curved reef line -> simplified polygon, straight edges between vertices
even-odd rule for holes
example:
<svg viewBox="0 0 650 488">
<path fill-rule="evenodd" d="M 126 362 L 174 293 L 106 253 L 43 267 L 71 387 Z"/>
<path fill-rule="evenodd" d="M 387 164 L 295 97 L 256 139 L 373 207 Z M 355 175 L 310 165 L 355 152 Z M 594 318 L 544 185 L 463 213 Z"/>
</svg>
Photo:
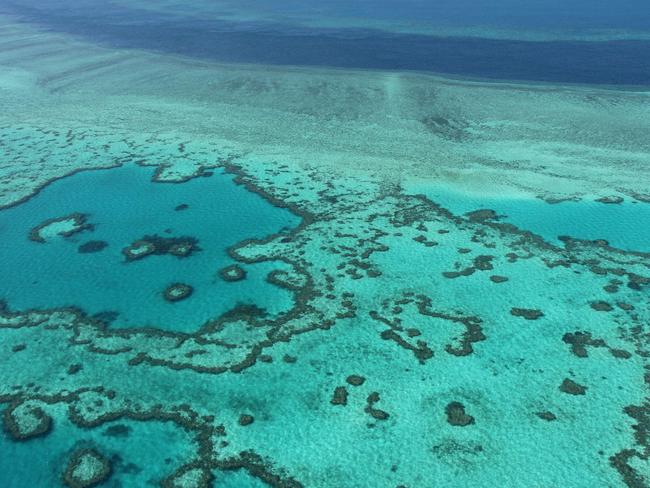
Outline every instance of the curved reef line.
<svg viewBox="0 0 650 488">
<path fill-rule="evenodd" d="M 629 269 L 635 265 L 650 270 L 646 255 L 613 249 L 599 242 L 571 240 L 562 247 L 551 245 L 538 236 L 509 224 L 487 221 L 476 222 L 455 215 L 424 197 L 403 195 L 399 187 L 385 187 L 380 196 L 368 195 L 377 201 L 377 213 L 361 213 L 367 205 L 363 199 L 340 202 L 336 196 L 328 194 L 332 187 L 321 190 L 318 197 L 329 203 L 318 213 L 301 204 L 284 200 L 277 189 L 265 189 L 239 166 L 229 163 L 223 167 L 227 173 L 235 175 L 235 182 L 260 195 L 273 205 L 288 209 L 303 219 L 297 227 L 259 239 L 246 239 L 229 248 L 227 253 L 238 263 L 282 261 L 304 280 L 304 286 L 283 285 L 294 295 L 294 307 L 274 319 L 267 319 L 261 310 L 248 306 L 239 306 L 206 323 L 194 333 L 167 332 L 152 328 L 114 329 L 74 308 L 10 312 L 5 307 L 0 314 L 5 322 L 0 328 L 55 327 L 48 321 L 56 314 L 64 315 L 59 324 L 69 333 L 68 343 L 93 353 L 122 356 L 129 367 L 157 366 L 206 374 L 239 373 L 265 359 L 263 352 L 279 343 L 288 343 L 297 335 L 333 327 L 338 321 L 356 317 L 359 304 L 344 280 L 373 279 L 371 255 L 391 249 L 379 239 L 409 231 L 428 232 L 426 223 L 443 222 L 439 235 L 448 224 L 471 233 L 471 242 L 489 248 L 498 237 L 510 251 L 505 257 L 511 262 L 535 258 L 549 269 L 578 266 L 597 276 L 608 273 L 627 278 L 630 291 L 635 292 L 650 284 L 650 278 Z M 243 451 L 233 458 L 217 460 L 215 439 L 225 436 L 225 427 L 196 413 L 189 405 L 179 406 L 174 414 L 169 411 L 173 407 L 159 405 L 138 411 L 134 404 L 88 420 L 79 408 L 85 393 L 94 392 L 106 397 L 117 395 L 99 387 L 82 389 L 60 395 L 47 396 L 21 391 L 0 396 L 0 401 L 9 402 L 30 399 L 51 402 L 64 401 L 70 405 L 69 414 L 75 424 L 89 428 L 117 418 L 172 421 L 195 433 L 199 447 L 196 460 L 185 464 L 168 478 L 168 484 L 188 473 L 201 477 L 201 483 L 209 483 L 212 469 L 243 469 L 273 486 L 286 487 L 301 486 L 299 482 L 280 472 L 258 454 Z M 404 291 L 372 318 L 390 327 L 383 337 L 414 353 L 421 364 L 433 357 L 433 352 L 423 339 L 415 339 L 416 347 L 409 342 L 427 330 L 404 329 L 396 318 L 411 303 L 420 315 L 463 325 L 465 329 L 456 343 L 444 345 L 448 354 L 459 357 L 470 355 L 485 339 L 483 318 L 434 310 L 431 297 Z M 332 255 L 342 257 L 335 272 L 342 284 L 337 290 L 334 286 L 335 279 L 325 267 L 317 273 L 318 264 L 307 261 L 305 248 L 314 235 L 331 226 L 341 230 L 327 236 L 342 241 L 337 248 L 325 241 L 321 246 Z M 243 347 L 221 339 L 218 333 L 239 322 L 261 334 Z M 364 223 L 380 225 L 385 220 L 387 230 L 361 228 L 362 236 L 345 232 L 345 221 L 336 219 L 346 213 L 364 217 Z M 240 358 L 201 362 L 210 346 L 223 351 L 243 351 Z M 372 392 L 367 400 L 367 413 L 377 420 L 388 420 L 388 412 L 374 408 L 380 393 Z M 630 480 L 628 458 L 624 452 L 616 454 L 612 464 L 626 480 Z M 470 425 L 474 418 L 454 404 L 449 414 L 458 425 Z M 477 271 L 493 270 L 492 256 L 482 255 L 472 261 Z M 168 341 L 167 350 L 155 351 L 157 339 Z M 641 343 L 640 332 L 634 332 L 630 340 Z M 346 238 L 356 242 L 356 246 L 347 244 Z M 336 306 L 323 307 L 322 301 Z M 391 408 L 391 423 L 395 417 Z"/>
</svg>

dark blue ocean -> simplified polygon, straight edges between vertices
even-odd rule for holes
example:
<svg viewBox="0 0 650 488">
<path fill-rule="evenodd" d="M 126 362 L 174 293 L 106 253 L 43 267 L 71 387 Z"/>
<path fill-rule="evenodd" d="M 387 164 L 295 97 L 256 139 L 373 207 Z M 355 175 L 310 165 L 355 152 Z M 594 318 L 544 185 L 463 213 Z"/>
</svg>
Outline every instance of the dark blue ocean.
<svg viewBox="0 0 650 488">
<path fill-rule="evenodd" d="M 145 49 L 224 62 L 432 72 L 470 78 L 609 85 L 647 85 L 650 81 L 650 2 L 631 0 L 616 2 L 576 0 L 482 1 L 408 1 L 350 2 L 339 0 L 327 2 L 196 2 L 199 14 L 190 16 L 161 9 L 154 12 L 141 6 L 157 2 L 134 2 L 134 8 L 127 2 L 103 2 L 88 0 L 82 2 L 19 0 L 0 2 L 0 12 L 17 14 L 25 21 L 115 47 Z M 460 36 L 420 34 L 382 29 L 382 23 L 421 25 L 441 29 L 464 28 L 466 33 L 474 29 L 477 34 Z M 507 32 L 533 32 L 537 35 L 565 33 L 557 40 L 502 39 L 481 35 L 494 29 Z M 258 12 L 256 20 L 232 20 L 232 13 L 245 13 L 249 10 Z M 613 37 L 572 40 L 593 32 L 616 33 Z M 337 18 L 345 19 L 344 27 L 336 27 Z M 325 18 L 325 26 L 312 26 Z"/>
</svg>

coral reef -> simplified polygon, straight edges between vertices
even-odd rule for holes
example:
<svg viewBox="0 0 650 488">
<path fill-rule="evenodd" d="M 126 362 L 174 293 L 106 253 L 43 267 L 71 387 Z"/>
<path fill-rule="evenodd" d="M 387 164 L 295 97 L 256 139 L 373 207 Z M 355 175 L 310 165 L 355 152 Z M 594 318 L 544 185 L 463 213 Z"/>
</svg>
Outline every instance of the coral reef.
<svg viewBox="0 0 650 488">
<path fill-rule="evenodd" d="M 64 473 L 63 479 L 66 485 L 71 488 L 88 488 L 99 485 L 108 479 L 111 473 L 112 468 L 108 459 L 94 449 L 80 449 L 72 454 L 67 467 Z"/>
<path fill-rule="evenodd" d="M 193 292 L 193 288 L 189 285 L 182 283 L 173 283 L 165 289 L 163 294 L 166 301 L 171 302 L 177 302 L 185 299 L 191 296 Z"/>
<path fill-rule="evenodd" d="M 234 282 L 242 280 L 246 278 L 246 272 L 241 266 L 235 265 L 231 265 L 221 269 L 219 272 L 220 277 L 225 281 Z"/>
<path fill-rule="evenodd" d="M 156 235 L 147 235 L 137 240 L 130 245 L 122 250 L 122 252 L 127 261 L 133 261 L 141 259 L 151 255 L 161 255 L 170 254 L 180 258 L 185 258 L 190 256 L 193 252 L 200 251 L 197 238 L 187 236 L 179 237 L 163 237 Z"/>
<path fill-rule="evenodd" d="M 94 226 L 88 222 L 88 215 L 78 212 L 76 212 L 65 216 L 49 219 L 32 228 L 29 234 L 29 239 L 34 242 L 40 243 L 44 243 L 57 236 L 66 238 L 87 230 L 93 230 Z"/>
</svg>

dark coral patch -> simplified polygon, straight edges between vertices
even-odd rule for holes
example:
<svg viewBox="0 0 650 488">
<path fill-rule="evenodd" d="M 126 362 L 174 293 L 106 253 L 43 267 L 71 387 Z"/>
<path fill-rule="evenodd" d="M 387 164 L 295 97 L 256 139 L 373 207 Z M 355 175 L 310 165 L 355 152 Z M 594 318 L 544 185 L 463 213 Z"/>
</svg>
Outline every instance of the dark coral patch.
<svg viewBox="0 0 650 488">
<path fill-rule="evenodd" d="M 490 209 L 481 209 L 469 212 L 464 215 L 472 222 L 481 222 L 494 220 L 498 220 L 499 217 L 495 211 Z"/>
<path fill-rule="evenodd" d="M 637 422 L 633 426 L 636 445 L 634 448 L 625 448 L 609 458 L 610 463 L 619 473 L 628 487 L 635 488 L 646 488 L 648 484 L 647 470 L 641 466 L 647 465 L 648 455 L 650 448 L 650 403 L 647 399 L 642 405 L 628 405 L 622 410 Z"/>
<path fill-rule="evenodd" d="M 591 241 L 595 245 L 601 247 L 609 247 L 609 241 L 608 241 L 604 239 L 598 239 Z"/>
<path fill-rule="evenodd" d="M 494 283 L 498 284 L 506 282 L 510 279 L 509 278 L 504 276 L 496 275 L 492 275 L 491 277 L 490 275 L 490 280 Z"/>
<path fill-rule="evenodd" d="M 563 393 L 574 395 L 585 395 L 588 388 L 573 381 L 567 378 L 565 378 L 559 388 Z"/>
<path fill-rule="evenodd" d="M 129 436 L 131 432 L 131 428 L 129 426 L 122 424 L 117 424 L 108 427 L 104 430 L 103 435 L 109 437 L 121 438 L 125 438 Z"/>
<path fill-rule="evenodd" d="M 536 415 L 541 419 L 550 422 L 550 421 L 554 421 L 558 418 L 557 417 L 556 415 L 549 411 L 545 411 L 541 412 L 537 412 Z"/>
<path fill-rule="evenodd" d="M 221 269 L 219 272 L 220 277 L 225 281 L 230 282 L 234 282 L 242 280 L 246 278 L 246 271 L 238 265 L 231 265 Z"/>
<path fill-rule="evenodd" d="M 391 329 L 388 329 L 381 332 L 380 337 L 384 340 L 390 340 L 396 343 L 403 348 L 411 351 L 418 360 L 423 364 L 426 360 L 431 359 L 435 354 L 425 341 L 417 340 L 415 346 L 402 338 L 398 333 Z"/>
<path fill-rule="evenodd" d="M 593 339 L 590 332 L 585 332 L 575 331 L 577 332 L 564 334 L 562 340 L 567 344 L 571 345 L 571 350 L 574 355 L 583 358 L 588 356 L 587 346 L 596 347 L 606 347 L 605 341 L 601 339 Z"/>
<path fill-rule="evenodd" d="M 437 311 L 432 309 L 432 300 L 424 295 L 418 295 L 416 301 L 405 293 L 403 299 L 396 301 L 390 311 L 391 315 L 400 315 L 403 306 L 415 302 L 418 312 L 424 316 L 448 321 L 452 324 L 462 325 L 465 329 L 461 334 L 453 339 L 453 343 L 446 344 L 444 348 L 447 353 L 456 356 L 466 356 L 473 353 L 473 344 L 486 339 L 482 331 L 481 319 L 477 317 L 456 315 Z M 380 337 L 385 340 L 391 340 L 401 347 L 411 351 L 421 363 L 433 357 L 434 352 L 427 342 L 422 340 L 415 341 L 415 345 L 403 338 L 401 334 L 405 332 L 409 339 L 422 335 L 421 330 L 409 328 L 405 331 L 401 325 L 399 317 L 390 318 L 382 316 L 378 311 L 370 311 L 369 315 L 374 319 L 390 327 L 390 329 L 382 331 Z M 388 308 L 390 304 L 385 302 L 384 308 Z"/>
<path fill-rule="evenodd" d="M 613 310 L 613 306 L 607 302 L 605 301 L 594 301 L 596 302 L 591 302 L 590 305 L 592 309 L 598 311 L 609 312 Z"/>
<path fill-rule="evenodd" d="M 628 359 L 632 357 L 632 355 L 630 352 L 620 349 L 611 348 L 610 351 L 611 355 L 616 358 L 621 359 Z"/>
<path fill-rule="evenodd" d="M 140 259 L 150 255 L 161 255 L 170 254 L 180 258 L 189 257 L 193 252 L 201 250 L 198 244 L 198 239 L 190 236 L 174 237 L 163 237 L 156 235 L 147 235 L 142 238 L 135 241 L 130 245 L 122 250 L 122 252 L 128 262 Z"/>
<path fill-rule="evenodd" d="M 172 245 L 168 250 L 168 253 L 177 257 L 186 257 L 190 255 L 194 250 L 194 244 L 190 242 L 184 242 Z"/>
<path fill-rule="evenodd" d="M 252 415 L 246 414 L 241 414 L 238 423 L 242 426 L 246 426 L 250 425 L 254 422 L 254 418 Z"/>
<path fill-rule="evenodd" d="M 83 244 L 78 247 L 78 252 L 83 254 L 86 253 L 93 253 L 101 251 L 106 248 L 109 244 L 105 241 L 97 240 L 92 240 Z"/>
<path fill-rule="evenodd" d="M 474 266 L 477 270 L 482 271 L 487 271 L 493 269 L 492 261 L 494 260 L 494 256 L 488 255 L 478 255 L 474 260 Z"/>
<path fill-rule="evenodd" d="M 617 293 L 619 290 L 620 285 L 624 282 L 618 280 L 610 280 L 610 282 L 602 288 L 608 293 Z"/>
<path fill-rule="evenodd" d="M 380 401 L 380 396 L 378 392 L 372 392 L 367 398 L 367 405 L 363 410 L 377 420 L 387 420 L 390 415 L 383 410 L 375 408 L 374 405 Z"/>
<path fill-rule="evenodd" d="M 340 405 L 344 406 L 347 404 L 348 393 L 346 387 L 340 386 L 335 388 L 332 398 L 329 402 L 333 405 Z"/>
<path fill-rule="evenodd" d="M 635 307 L 631 304 L 624 302 L 617 302 L 616 305 L 622 310 L 627 311 L 631 311 L 635 309 Z"/>
<path fill-rule="evenodd" d="M 127 247 L 121 250 L 124 256 L 125 256 L 127 261 L 134 261 L 143 258 L 156 252 L 156 248 L 152 243 L 145 240 L 137 240 Z"/>
<path fill-rule="evenodd" d="M 420 235 L 412 239 L 416 242 L 423 244 L 427 247 L 433 247 L 438 245 L 438 242 L 434 241 L 435 240 L 430 240 L 424 235 Z"/>
<path fill-rule="evenodd" d="M 364 377 L 359 375 L 354 374 L 347 377 L 346 380 L 347 383 L 353 386 L 361 386 L 365 382 L 365 378 Z"/>
<path fill-rule="evenodd" d="M 72 375 L 76 374 L 82 370 L 83 368 L 82 364 L 76 363 L 77 364 L 73 364 L 68 367 L 67 374 Z"/>
<path fill-rule="evenodd" d="M 23 441 L 46 435 L 52 430 L 52 418 L 48 415 L 39 407 L 26 407 L 19 404 L 14 407 L 5 410 L 3 416 L 3 422 L 5 430 L 9 433 L 14 440 Z"/>
<path fill-rule="evenodd" d="M 577 331 L 573 333 L 568 333 L 563 336 L 563 341 L 571 346 L 572 353 L 577 356 L 583 358 L 588 356 L 588 352 L 587 347 L 607 348 L 612 356 L 618 359 L 628 359 L 632 357 L 632 354 L 624 350 L 610 347 L 603 339 L 593 339 L 590 332 L 581 332 Z"/>
<path fill-rule="evenodd" d="M 536 320 L 544 316 L 544 313 L 540 310 L 536 309 L 518 308 L 515 307 L 511 309 L 510 313 L 514 316 L 523 318 L 527 320 Z"/>
<path fill-rule="evenodd" d="M 67 221 L 73 221 L 73 226 L 70 230 L 57 232 L 57 235 L 64 237 L 69 237 L 77 233 L 87 230 L 93 230 L 94 226 L 87 222 L 88 215 L 83 213 L 75 212 L 75 213 L 61 217 L 48 219 L 31 229 L 29 235 L 29 239 L 35 242 L 41 243 L 45 243 L 46 241 L 41 232 L 50 225 Z"/>
<path fill-rule="evenodd" d="M 63 478 L 66 485 L 71 488 L 87 488 L 99 485 L 110 477 L 112 470 L 109 460 L 97 451 L 93 449 L 82 449 L 75 452 L 72 456 L 64 473 Z"/>
<path fill-rule="evenodd" d="M 469 267 L 458 271 L 448 271 L 442 272 L 442 275 L 446 278 L 452 279 L 457 278 L 463 276 L 470 276 L 476 271 L 474 267 Z"/>
<path fill-rule="evenodd" d="M 189 297 L 193 292 L 193 288 L 189 285 L 182 283 L 174 283 L 167 287 L 164 292 L 164 298 L 169 302 L 177 302 L 185 299 Z"/>
<path fill-rule="evenodd" d="M 596 202 L 607 204 L 619 204 L 623 203 L 624 199 L 622 197 L 618 196 L 607 196 L 600 198 L 596 199 Z"/>
<path fill-rule="evenodd" d="M 628 277 L 629 281 L 627 284 L 628 288 L 635 290 L 641 290 L 642 287 L 650 284 L 650 278 L 638 275 L 634 273 L 628 273 Z"/>
<path fill-rule="evenodd" d="M 473 261 L 473 265 L 456 271 L 446 271 L 442 273 L 445 278 L 454 279 L 463 276 L 470 276 L 477 271 L 488 271 L 493 269 L 492 261 L 494 260 L 494 256 L 488 255 L 480 255 L 475 257 Z M 460 264 L 456 262 L 456 267 L 459 268 Z"/>
<path fill-rule="evenodd" d="M 447 421 L 450 425 L 464 427 L 475 423 L 474 417 L 466 413 L 465 406 L 461 403 L 457 401 L 453 401 L 448 404 L 445 408 L 445 412 L 447 416 Z"/>
</svg>

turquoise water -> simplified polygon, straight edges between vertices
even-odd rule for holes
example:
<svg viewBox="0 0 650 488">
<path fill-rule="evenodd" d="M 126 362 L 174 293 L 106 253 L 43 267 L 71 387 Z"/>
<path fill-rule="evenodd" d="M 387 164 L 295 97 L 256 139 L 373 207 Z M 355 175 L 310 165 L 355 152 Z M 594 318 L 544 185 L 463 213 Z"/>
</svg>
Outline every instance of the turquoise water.
<svg viewBox="0 0 650 488">
<path fill-rule="evenodd" d="M 0 0 L 0 203 L 14 206 L 0 210 L 0 302 L 0 365 L 0 432 L 0 488 L 63 488 L 62 474 L 79 449 L 92 448 L 112 464 L 112 474 L 100 487 L 221 488 L 645 488 L 649 486 L 650 256 L 650 247 L 650 165 L 648 92 L 604 88 L 602 84 L 650 84 L 650 41 L 633 30 L 646 28 L 650 3 L 573 0 L 402 1 L 158 0 Z M 503 182 L 504 194 L 458 191 L 470 169 L 490 181 Z M 542 236 L 551 246 L 512 229 L 457 216 L 489 207 L 500 220 Z M 550 205 L 534 195 L 572 195 L 624 196 L 621 204 L 597 203 L 594 196 Z M 148 235 L 161 252 L 130 260 L 143 244 L 131 246 Z M 609 241 L 618 250 L 584 241 L 563 247 L 560 235 Z M 508 83 L 452 80 L 428 72 L 504 80 Z M 60 307 L 74 307 L 107 324 L 104 328 Z M 469 29 L 469 35 L 443 35 L 444 25 Z M 535 35 L 492 35 L 491 29 Z M 217 161 L 229 161 L 223 168 L 203 170 Z M 550 82 L 546 84 L 509 83 L 523 79 Z M 189 296 L 169 295 L 172 284 Z M 601 39 L 592 29 L 614 30 Z M 565 86 L 567 81 L 599 86 Z"/>
<path fill-rule="evenodd" d="M 528 198 L 504 197 L 466 193 L 447 187 L 414 185 L 409 191 L 424 194 L 433 201 L 459 215 L 481 209 L 490 209 L 498 213 L 499 221 L 510 223 L 539 235 L 549 242 L 556 244 L 563 244 L 557 237 L 564 236 L 587 240 L 606 239 L 611 246 L 630 251 L 650 252 L 650 226 L 645 224 L 650 221 L 650 204 L 628 198 L 618 204 L 608 204 L 586 199 L 561 201 L 557 203 L 549 203 L 541 199 Z"/>
<path fill-rule="evenodd" d="M 116 169 L 85 172 L 54 182 L 25 203 L 0 211 L 0 259 L 4 264 L 0 295 L 12 309 L 78 307 L 92 315 L 110 311 L 118 314 L 112 325 L 118 327 L 137 327 L 152 326 L 168 330 L 192 332 L 209 320 L 241 304 L 254 304 L 273 314 L 292 308 L 292 298 L 290 292 L 266 283 L 266 275 L 274 269 L 285 269 L 283 263 L 263 263 L 241 266 L 248 272 L 245 280 L 225 283 L 217 274 L 220 269 L 235 262 L 227 255 L 227 248 L 249 238 L 261 238 L 296 226 L 300 219 L 288 211 L 274 207 L 261 197 L 233 183 L 233 177 L 217 169 L 211 177 L 200 177 L 181 184 L 151 182 L 152 168 L 127 165 Z M 144 236 L 154 234 L 164 237 L 195 237 L 201 250 L 183 258 L 168 255 L 152 255 L 127 263 L 121 250 Z M 66 238 L 58 237 L 42 244 L 28 240 L 30 229 L 51 218 L 63 217 L 75 212 L 85 213 L 94 228 Z M 182 301 L 168 304 L 163 297 L 164 289 L 173 282 L 187 283 L 194 288 L 193 295 Z M 108 246 L 99 252 L 79 253 L 79 245 L 96 240 L 108 242 Z M 174 210 L 181 204 L 189 206 L 184 210 Z"/>
<path fill-rule="evenodd" d="M 215 479 L 214 484 L 219 487 L 226 488 L 264 488 L 269 485 L 258 479 L 253 477 L 244 470 L 231 471 L 217 471 L 214 475 Z"/>
<path fill-rule="evenodd" d="M 157 422 L 139 422 L 128 420 L 110 421 L 95 429 L 84 429 L 77 427 L 63 417 L 57 422 L 49 436 L 18 443 L 11 440 L 4 431 L 0 428 L 0 449 L 3 454 L 0 458 L 0 485 L 4 487 L 63 487 L 62 476 L 69 454 L 80 448 L 93 448 L 110 460 L 113 472 L 110 480 L 100 485 L 108 488 L 158 486 L 160 482 L 183 464 L 186 457 L 194 447 L 191 436 L 176 428 L 171 423 Z"/>
</svg>

